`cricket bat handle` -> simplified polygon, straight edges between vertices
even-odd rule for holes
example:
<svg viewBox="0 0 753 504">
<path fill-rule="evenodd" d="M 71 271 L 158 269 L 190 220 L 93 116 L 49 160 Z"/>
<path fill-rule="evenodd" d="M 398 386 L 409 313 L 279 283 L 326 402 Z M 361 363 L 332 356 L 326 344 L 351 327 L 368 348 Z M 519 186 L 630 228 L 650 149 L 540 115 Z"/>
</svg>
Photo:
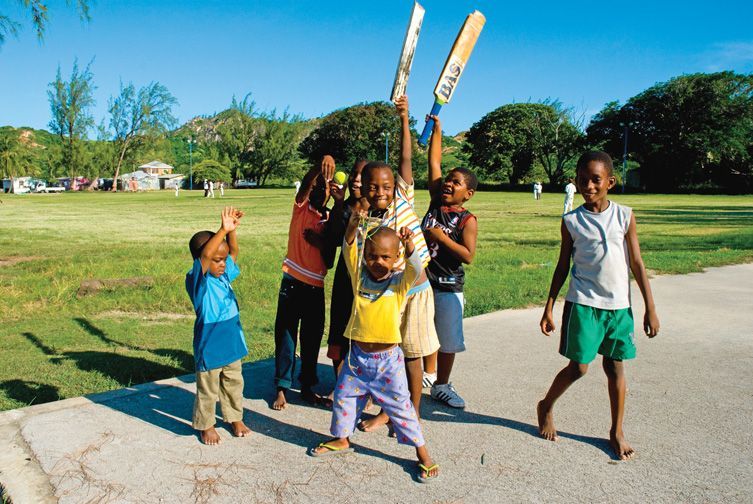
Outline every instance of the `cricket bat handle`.
<svg viewBox="0 0 753 504">
<path fill-rule="evenodd" d="M 426 123 L 419 139 L 418 144 L 425 148 L 431 135 L 434 125 L 435 120 L 429 118 Z M 431 116 L 437 116 L 443 104 L 436 101 L 435 102 L 429 114 Z"/>
</svg>

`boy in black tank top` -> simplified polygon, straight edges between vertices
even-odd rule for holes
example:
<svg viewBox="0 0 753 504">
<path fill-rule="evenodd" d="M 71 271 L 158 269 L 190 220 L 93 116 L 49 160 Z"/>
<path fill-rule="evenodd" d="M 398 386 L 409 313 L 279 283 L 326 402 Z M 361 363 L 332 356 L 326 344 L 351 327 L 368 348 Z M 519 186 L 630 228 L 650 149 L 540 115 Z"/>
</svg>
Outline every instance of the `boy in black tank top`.
<svg viewBox="0 0 753 504">
<path fill-rule="evenodd" d="M 464 304 L 463 290 L 465 279 L 463 264 L 470 264 L 475 254 L 477 235 L 477 221 L 475 216 L 462 205 L 472 197 L 477 187 L 477 179 L 470 170 L 463 168 L 453 168 L 443 180 L 441 169 L 442 137 L 441 124 L 437 116 L 430 116 L 435 121 L 429 149 L 429 168 L 428 185 L 431 197 L 430 207 L 422 222 L 422 226 L 432 259 L 426 270 L 434 294 L 435 308 L 435 325 L 440 343 L 437 360 L 437 378 L 431 388 L 431 396 L 455 408 L 465 408 L 465 403 L 449 380 L 456 354 L 465 350 L 462 319 Z"/>
</svg>

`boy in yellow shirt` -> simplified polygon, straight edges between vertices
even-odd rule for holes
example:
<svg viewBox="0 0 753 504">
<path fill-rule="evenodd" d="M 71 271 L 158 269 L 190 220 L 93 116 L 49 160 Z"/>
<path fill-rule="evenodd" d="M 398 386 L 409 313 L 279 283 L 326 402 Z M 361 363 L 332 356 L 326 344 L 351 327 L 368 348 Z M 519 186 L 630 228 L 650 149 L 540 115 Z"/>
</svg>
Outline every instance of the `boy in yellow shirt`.
<svg viewBox="0 0 753 504">
<path fill-rule="evenodd" d="M 413 233 L 405 226 L 398 232 L 388 227 L 380 226 L 368 231 L 363 240 L 363 258 L 359 254 L 359 241 L 356 236 L 361 218 L 367 215 L 360 207 L 351 216 L 344 236 L 343 253 L 354 293 L 354 307 L 345 334 L 351 341 L 351 347 L 340 372 L 335 390 L 332 421 L 330 431 L 335 438 L 310 449 L 309 454 L 316 457 L 352 451 L 349 440 L 369 396 L 381 406 L 392 422 L 398 442 L 416 447 L 419 471 L 418 478 L 422 483 L 438 477 L 438 467 L 429 456 L 415 409 L 411 401 L 405 371 L 404 356 L 399 344 L 402 340 L 400 331 L 401 313 L 409 291 L 423 270 L 419 255 L 414 253 Z M 406 267 L 403 272 L 394 272 L 393 268 L 398 259 L 400 241 L 405 249 Z"/>
</svg>

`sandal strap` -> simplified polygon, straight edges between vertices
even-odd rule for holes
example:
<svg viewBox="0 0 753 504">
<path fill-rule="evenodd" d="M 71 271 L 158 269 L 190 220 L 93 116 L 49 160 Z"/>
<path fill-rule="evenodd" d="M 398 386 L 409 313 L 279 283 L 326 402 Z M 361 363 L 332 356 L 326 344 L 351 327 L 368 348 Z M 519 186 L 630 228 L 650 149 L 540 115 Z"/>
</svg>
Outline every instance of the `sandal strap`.
<svg viewBox="0 0 753 504">
<path fill-rule="evenodd" d="M 439 464 L 436 463 L 429 467 L 426 466 L 422 463 L 418 463 L 418 466 L 420 469 L 428 474 L 431 471 L 439 468 Z"/>
</svg>

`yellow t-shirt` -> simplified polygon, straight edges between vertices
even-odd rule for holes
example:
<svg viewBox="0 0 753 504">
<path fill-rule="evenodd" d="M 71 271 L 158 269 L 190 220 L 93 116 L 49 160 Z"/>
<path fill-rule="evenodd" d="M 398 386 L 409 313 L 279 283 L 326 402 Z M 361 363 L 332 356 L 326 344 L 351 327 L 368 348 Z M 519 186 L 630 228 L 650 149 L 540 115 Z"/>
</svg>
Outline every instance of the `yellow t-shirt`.
<svg viewBox="0 0 753 504">
<path fill-rule="evenodd" d="M 349 273 L 354 294 L 353 310 L 344 335 L 352 340 L 367 343 L 401 343 L 400 323 L 402 311 L 408 292 L 420 275 L 422 264 L 418 254 L 414 252 L 406 263 L 404 272 L 394 272 L 387 279 L 379 281 L 372 279 L 364 265 L 360 269 L 360 283 L 357 274 L 359 257 L 357 239 L 351 244 L 343 243 L 342 253 Z"/>
</svg>

